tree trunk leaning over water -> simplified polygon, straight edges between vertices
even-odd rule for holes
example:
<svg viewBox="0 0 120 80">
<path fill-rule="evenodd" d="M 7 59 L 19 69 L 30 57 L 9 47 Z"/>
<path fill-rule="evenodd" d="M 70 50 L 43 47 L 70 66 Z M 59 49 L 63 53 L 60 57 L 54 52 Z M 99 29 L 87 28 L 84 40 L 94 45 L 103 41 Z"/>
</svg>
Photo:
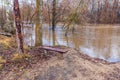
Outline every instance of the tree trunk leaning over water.
<svg viewBox="0 0 120 80">
<path fill-rule="evenodd" d="M 23 37 L 21 27 L 21 23 L 20 25 L 21 21 L 21 18 L 20 13 L 19 4 L 18 0 L 14 0 L 14 15 L 16 28 L 16 31 L 18 43 L 18 49 L 19 53 L 24 53 L 23 44 Z"/>
</svg>

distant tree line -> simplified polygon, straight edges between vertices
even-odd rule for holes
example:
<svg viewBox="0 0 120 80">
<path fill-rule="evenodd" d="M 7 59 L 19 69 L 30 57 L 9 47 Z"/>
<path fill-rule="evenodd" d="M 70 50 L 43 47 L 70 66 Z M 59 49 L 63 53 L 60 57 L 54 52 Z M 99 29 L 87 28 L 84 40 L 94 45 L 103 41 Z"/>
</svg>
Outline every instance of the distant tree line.
<svg viewBox="0 0 120 80">
<path fill-rule="evenodd" d="M 111 23 L 113 24 L 114 23 L 120 23 L 120 7 L 119 2 L 120 4 L 119 0 L 91 0 L 91 2 L 89 4 L 91 7 L 90 11 L 88 13 L 88 17 L 90 18 L 89 22 L 94 23 L 109 23 L 107 24 Z"/>
</svg>

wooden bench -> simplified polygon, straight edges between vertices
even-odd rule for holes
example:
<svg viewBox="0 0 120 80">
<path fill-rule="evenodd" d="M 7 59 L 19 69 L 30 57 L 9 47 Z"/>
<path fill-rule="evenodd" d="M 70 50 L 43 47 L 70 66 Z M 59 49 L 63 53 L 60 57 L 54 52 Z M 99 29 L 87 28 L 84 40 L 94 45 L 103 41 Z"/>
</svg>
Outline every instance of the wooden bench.
<svg viewBox="0 0 120 80">
<path fill-rule="evenodd" d="M 61 48 L 55 48 L 47 46 L 41 46 L 40 48 L 47 50 L 53 51 L 61 53 L 65 53 L 69 50 L 59 49 Z"/>
<path fill-rule="evenodd" d="M 47 54 L 48 52 L 47 53 L 48 50 L 58 52 L 57 54 L 56 54 L 59 59 L 63 60 L 64 58 L 63 57 L 63 53 L 66 53 L 68 50 L 57 48 L 55 48 L 47 46 L 42 46 L 39 48 L 44 49 L 44 53 Z"/>
</svg>

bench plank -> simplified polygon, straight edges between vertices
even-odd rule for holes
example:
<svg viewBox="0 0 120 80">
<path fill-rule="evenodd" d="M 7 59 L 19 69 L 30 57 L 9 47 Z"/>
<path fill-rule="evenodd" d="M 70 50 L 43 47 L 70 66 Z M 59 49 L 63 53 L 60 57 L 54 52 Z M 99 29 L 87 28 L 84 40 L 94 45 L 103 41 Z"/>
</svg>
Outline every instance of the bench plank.
<svg viewBox="0 0 120 80">
<path fill-rule="evenodd" d="M 42 46 L 41 48 L 46 50 L 57 51 L 55 52 L 66 53 L 67 51 L 67 50 L 56 48 L 46 46 Z"/>
</svg>

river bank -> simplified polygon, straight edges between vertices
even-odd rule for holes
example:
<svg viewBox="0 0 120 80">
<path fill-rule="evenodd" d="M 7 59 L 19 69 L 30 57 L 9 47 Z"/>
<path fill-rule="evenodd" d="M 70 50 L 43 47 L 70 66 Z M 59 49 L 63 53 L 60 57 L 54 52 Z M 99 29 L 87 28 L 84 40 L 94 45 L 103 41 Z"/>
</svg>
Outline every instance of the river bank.
<svg viewBox="0 0 120 80">
<path fill-rule="evenodd" d="M 15 59 L 16 50 L 17 48 L 15 44 L 12 43 L 15 43 L 13 38 L 12 40 L 10 37 L 0 36 L 0 56 L 2 57 L 0 61 L 3 63 L 0 63 L 1 67 L 0 72 L 0 79 L 3 80 L 119 80 L 120 78 L 120 64 L 119 62 L 115 63 L 108 62 L 101 59 L 95 58 L 93 58 L 81 53 L 78 51 L 74 49 L 65 47 L 57 46 L 56 47 L 58 48 L 67 50 L 67 52 L 62 55 L 60 53 L 53 51 L 47 51 L 47 52 L 39 47 L 32 47 L 28 49 L 25 50 L 26 54 L 24 58 L 20 58 L 17 56 L 18 58 Z"/>
</svg>

